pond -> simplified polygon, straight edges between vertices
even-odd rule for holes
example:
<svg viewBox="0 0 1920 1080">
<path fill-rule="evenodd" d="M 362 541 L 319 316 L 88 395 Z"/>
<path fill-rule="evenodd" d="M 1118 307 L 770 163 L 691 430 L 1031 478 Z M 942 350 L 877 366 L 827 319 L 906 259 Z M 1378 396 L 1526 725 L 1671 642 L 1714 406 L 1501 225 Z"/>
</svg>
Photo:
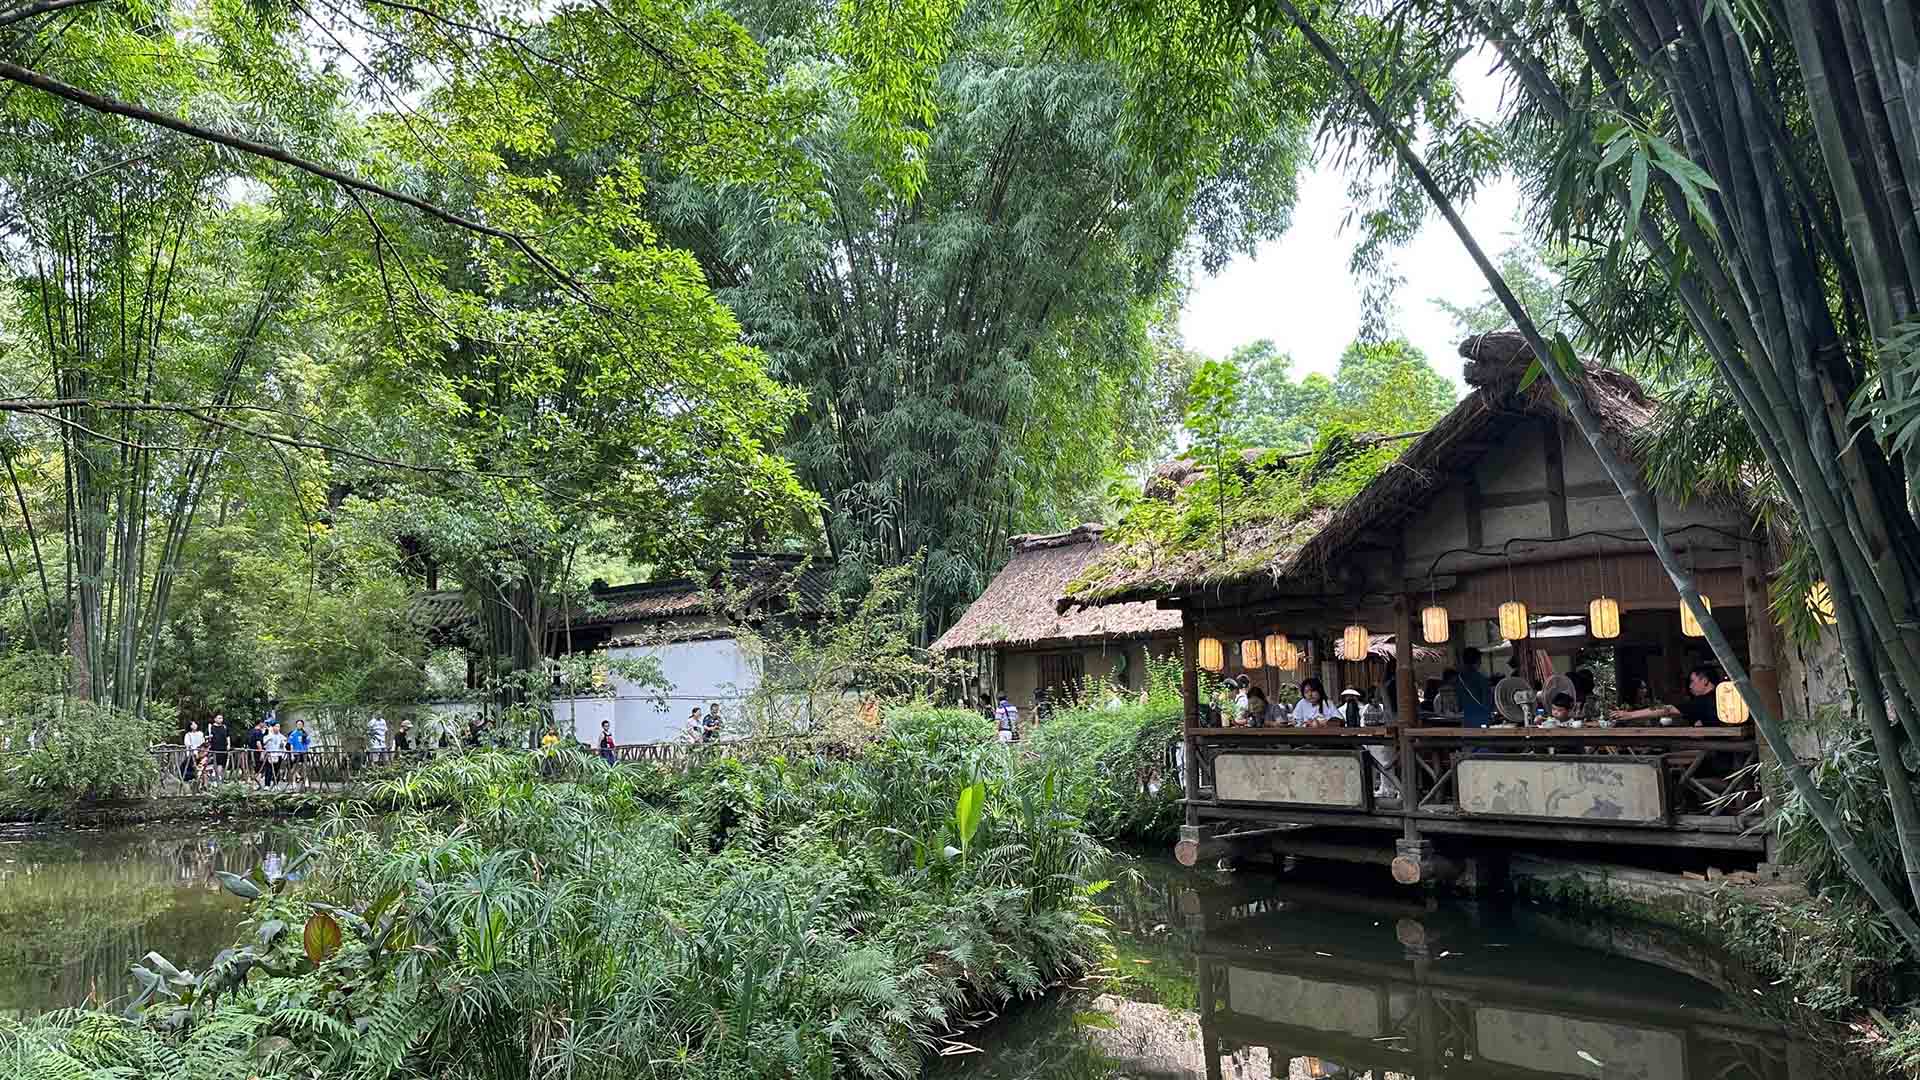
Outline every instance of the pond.
<svg viewBox="0 0 1920 1080">
<path fill-rule="evenodd" d="M 955 1037 L 927 1075 L 938 1080 L 1071 1080 L 1366 1077 L 1474 1080 L 1579 1077 L 1655 1080 L 1787 1080 L 1878 1075 L 1836 1050 L 1846 1033 L 1804 1017 L 1768 1016 L 1780 1004 L 1746 984 L 1724 958 L 1686 936 L 1657 928 L 1545 913 L 1528 905 L 1430 902 L 1416 892 L 1396 893 L 1375 877 L 1315 882 L 1262 869 L 1230 873 L 1189 871 L 1155 857 L 1119 874 L 1103 900 L 1117 945 L 1118 984 L 1071 990 Z"/>
<path fill-rule="evenodd" d="M 130 988 L 129 965 L 154 950 L 180 966 L 198 969 L 239 938 L 244 904 L 219 886 L 214 871 L 244 872 L 286 851 L 284 834 L 268 831 L 234 832 L 174 823 L 100 830 L 33 830 L 0 833 L 0 1010 L 15 1014 L 117 999 Z"/>
<path fill-rule="evenodd" d="M 1841 1042 L 1808 1018 L 1784 1015 L 1711 949 L 1671 931 L 1544 912 L 1526 905 L 1437 902 L 1384 885 L 1379 874 L 1343 881 L 1252 869 L 1236 873 L 1190 871 L 1156 857 L 1120 860 L 1101 902 L 1112 923 L 1118 976 L 1007 1009 L 1005 1016 L 952 1038 L 927 1075 L 938 1080 L 1118 1080 L 1122 1078 L 1439 1077 L 1461 1080 L 1579 1077 L 1657 1080 L 1778 1080 L 1876 1075 L 1833 1049 Z M 129 963 L 154 950 L 183 967 L 198 968 L 240 937 L 243 908 L 213 877 L 283 858 L 291 843 L 284 832 L 154 826 L 131 829 L 0 834 L 0 1009 L 20 1014 L 124 996 Z"/>
</svg>

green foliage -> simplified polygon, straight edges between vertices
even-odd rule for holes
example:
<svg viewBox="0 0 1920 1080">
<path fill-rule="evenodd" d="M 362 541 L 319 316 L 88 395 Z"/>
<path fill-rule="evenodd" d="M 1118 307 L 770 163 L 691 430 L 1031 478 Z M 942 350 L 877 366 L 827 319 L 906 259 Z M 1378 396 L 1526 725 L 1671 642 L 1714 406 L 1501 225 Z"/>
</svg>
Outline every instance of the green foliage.
<svg viewBox="0 0 1920 1080">
<path fill-rule="evenodd" d="M 1227 360 L 1246 375 L 1245 405 L 1234 426 L 1243 444 L 1298 454 L 1311 448 L 1321 430 L 1336 425 L 1355 431 L 1387 435 L 1426 430 L 1455 405 L 1455 387 L 1435 370 L 1422 352 L 1400 338 L 1378 343 L 1355 341 L 1344 351 L 1332 379 L 1315 371 L 1296 382 L 1291 377 L 1293 360 L 1265 339 L 1236 349 Z"/>
<path fill-rule="evenodd" d="M 1174 659 L 1148 658 L 1143 695 L 1092 687 L 1073 708 L 1059 710 L 1031 731 L 1022 744 L 1023 752 L 1034 757 L 1036 766 L 1053 773 L 1068 804 L 1085 822 L 1089 832 L 1105 840 L 1152 844 L 1171 842 L 1182 819 L 1180 779 L 1168 771 L 1167 748 L 1179 738 L 1183 720 L 1180 663 Z"/>
<path fill-rule="evenodd" d="M 783 79 L 833 85 L 802 139 L 826 172 L 829 212 L 788 216 L 769 213 L 753 191 L 686 182 L 659 186 L 652 196 L 673 237 L 693 248 L 776 374 L 808 396 L 781 445 L 803 481 L 825 499 L 823 522 L 841 566 L 855 578 L 920 559 L 917 593 L 928 640 L 978 594 L 1005 559 L 1009 534 L 1066 527 L 1103 516 L 1109 483 L 1161 452 L 1176 421 L 1184 372 L 1169 340 L 1185 248 L 1198 233 L 1207 258 L 1242 249 L 1284 227 L 1295 167 L 1306 156 L 1298 118 L 1246 97 L 1247 125 L 1212 115 L 1188 134 L 1195 154 L 1135 153 L 1123 137 L 1132 88 L 1105 59 L 1064 52 L 1011 17 L 1007 3 L 835 6 L 833 18 L 808 19 L 781 9 L 751 12 Z M 925 178 L 907 194 L 894 182 L 897 149 L 872 144 L 864 104 L 846 98 L 847 72 L 899 71 L 889 93 L 907 87 L 907 71 L 930 71 L 929 99 L 911 103 Z M 842 24 L 858 9 L 875 21 L 849 41 Z M 877 41 L 867 35 L 904 19 L 913 22 Z M 951 49 L 930 45 L 952 25 Z"/>
<path fill-rule="evenodd" d="M 170 720 L 142 718 L 103 704 L 65 700 L 56 695 L 42 699 L 42 711 L 0 719 L 0 732 L 11 747 L 29 749 L 4 756 L 4 772 L 0 774 L 0 804 L 14 811 L 44 812 L 92 801 L 146 796 L 158 774 L 158 763 L 146 747 L 172 734 Z"/>
<path fill-rule="evenodd" d="M 16 1071 L 117 1068 L 129 1080 L 227 1072 L 180 1072 L 184 1061 L 225 1049 L 262 1080 L 323 1075 L 482 1080 L 554 1070 L 573 1077 L 917 1076 L 930 1037 L 979 1004 L 1029 994 L 1088 969 L 1101 954 L 1093 872 L 1103 855 L 1045 774 L 1010 756 L 973 713 L 918 709 L 891 713 L 883 736 L 852 761 L 805 756 L 713 761 L 667 787 L 653 770 L 609 766 L 588 753 L 480 753 L 447 758 L 379 786 L 373 800 L 394 810 L 376 832 L 356 813 L 340 812 L 319 826 L 298 888 L 254 874 L 229 883 L 255 899 L 245 940 L 201 972 L 174 972 L 161 956 L 144 960 L 146 1003 L 132 1019 L 77 1012 L 0 1025 L 0 1060 L 21 1063 Z M 966 839 L 965 857 L 920 859 L 900 835 Z M 972 809 L 954 813 L 962 791 Z"/>
</svg>

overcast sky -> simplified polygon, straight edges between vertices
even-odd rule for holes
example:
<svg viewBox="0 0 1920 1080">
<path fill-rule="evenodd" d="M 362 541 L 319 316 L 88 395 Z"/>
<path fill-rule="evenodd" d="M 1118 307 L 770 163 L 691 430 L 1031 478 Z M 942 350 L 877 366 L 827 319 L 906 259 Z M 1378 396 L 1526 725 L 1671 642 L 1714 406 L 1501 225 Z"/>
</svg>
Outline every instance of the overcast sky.
<svg viewBox="0 0 1920 1080">
<path fill-rule="evenodd" d="M 1329 163 L 1304 176 L 1291 228 L 1280 240 L 1263 246 L 1252 259 L 1240 258 L 1216 276 L 1200 275 L 1194 282 L 1180 322 L 1187 347 L 1221 358 L 1239 345 L 1269 337 L 1294 359 L 1295 378 L 1309 371 L 1331 372 L 1360 327 L 1362 285 L 1347 269 L 1358 234 L 1343 224 L 1352 206 L 1347 196 L 1348 180 Z M 1462 304 L 1480 301 L 1486 294 L 1485 282 L 1445 222 L 1433 213 L 1415 241 L 1394 253 L 1395 269 L 1404 280 L 1396 293 L 1395 330 L 1425 352 L 1437 369 L 1458 383 L 1461 364 L 1451 318 L 1431 302 L 1435 297 Z M 1482 245 L 1495 257 L 1518 239 L 1516 188 L 1505 178 L 1483 192 L 1462 214 Z M 1497 108 L 1501 88 L 1483 59 L 1469 57 L 1454 70 L 1469 113 L 1489 117 Z"/>
</svg>

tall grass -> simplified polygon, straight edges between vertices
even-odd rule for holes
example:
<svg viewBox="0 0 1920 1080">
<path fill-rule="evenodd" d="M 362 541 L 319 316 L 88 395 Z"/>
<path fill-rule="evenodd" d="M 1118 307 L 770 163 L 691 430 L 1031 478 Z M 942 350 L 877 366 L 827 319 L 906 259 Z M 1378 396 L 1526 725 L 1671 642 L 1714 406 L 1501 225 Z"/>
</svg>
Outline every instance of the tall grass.
<svg viewBox="0 0 1920 1080">
<path fill-rule="evenodd" d="M 1104 840 L 1156 844 L 1172 841 L 1182 820 L 1180 779 L 1167 766 L 1167 748 L 1180 737 L 1183 713 L 1179 663 L 1171 660 L 1148 660 L 1145 693 L 1095 687 L 1082 697 L 1082 703 L 1055 713 L 1028 733 L 1022 749 L 1036 767 L 1056 773 L 1065 785 L 1067 802 L 1092 834 Z"/>
<path fill-rule="evenodd" d="M 132 1018 L 81 1012 L 0 1026 L 0 1071 L 33 1077 L 324 1077 L 424 1079 L 915 1076 L 933 1039 L 982 1002 L 1035 993 L 1094 964 L 1102 947 L 1101 921 L 1091 902 L 1104 852 L 1086 832 L 1058 775 L 993 743 L 987 725 L 973 714 L 909 709 L 890 716 L 885 734 L 851 762 L 804 756 L 711 763 L 671 786 L 663 774 L 576 754 L 485 753 L 444 760 L 382 785 L 369 809 L 389 811 L 374 829 L 366 816 L 343 813 L 317 827 L 307 881 L 255 901 L 245 947 L 201 973 L 181 973 Z M 955 813 L 962 790 L 980 795 L 978 814 Z"/>
</svg>

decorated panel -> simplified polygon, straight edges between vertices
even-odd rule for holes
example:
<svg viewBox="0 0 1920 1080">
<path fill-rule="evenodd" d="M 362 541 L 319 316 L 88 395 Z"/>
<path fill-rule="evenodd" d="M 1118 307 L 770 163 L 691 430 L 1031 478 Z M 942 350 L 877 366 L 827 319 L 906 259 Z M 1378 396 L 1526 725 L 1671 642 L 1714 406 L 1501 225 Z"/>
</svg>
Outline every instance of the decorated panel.
<svg viewBox="0 0 1920 1080">
<path fill-rule="evenodd" d="M 1263 802 L 1345 808 L 1365 808 L 1366 796 L 1364 770 L 1356 754 L 1282 753 L 1220 753 L 1214 760 L 1216 797 L 1223 801 Z"/>
<path fill-rule="evenodd" d="M 1460 810 L 1465 815 L 1548 818 L 1623 824 L 1652 824 L 1666 821 L 1661 771 L 1658 761 L 1533 755 L 1522 757 L 1473 756 L 1460 761 L 1456 773 Z"/>
</svg>

